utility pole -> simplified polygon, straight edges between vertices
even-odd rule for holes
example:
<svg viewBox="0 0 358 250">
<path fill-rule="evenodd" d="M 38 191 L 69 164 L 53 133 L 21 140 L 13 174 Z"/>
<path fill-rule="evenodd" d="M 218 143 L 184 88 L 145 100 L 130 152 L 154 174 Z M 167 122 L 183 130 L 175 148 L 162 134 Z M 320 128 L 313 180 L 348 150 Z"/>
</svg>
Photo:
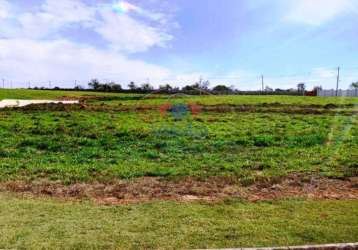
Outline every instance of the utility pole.
<svg viewBox="0 0 358 250">
<path fill-rule="evenodd" d="M 2 79 L 2 84 L 4 90 L 5 87 L 5 79 Z"/>
<path fill-rule="evenodd" d="M 31 89 L 31 82 L 29 80 L 28 84 L 28 88 Z"/>
<path fill-rule="evenodd" d="M 265 76 L 261 75 L 261 79 L 262 89 L 262 93 L 264 90 L 264 77 Z"/>
<path fill-rule="evenodd" d="M 340 67 L 338 67 L 337 77 L 336 92 L 336 96 L 338 96 L 339 83 L 340 79 Z"/>
<path fill-rule="evenodd" d="M 51 89 L 52 85 L 51 81 L 49 81 L 49 89 Z"/>
<path fill-rule="evenodd" d="M 75 86 L 75 90 L 77 87 L 77 80 L 75 80 L 75 85 L 74 83 Z"/>
</svg>

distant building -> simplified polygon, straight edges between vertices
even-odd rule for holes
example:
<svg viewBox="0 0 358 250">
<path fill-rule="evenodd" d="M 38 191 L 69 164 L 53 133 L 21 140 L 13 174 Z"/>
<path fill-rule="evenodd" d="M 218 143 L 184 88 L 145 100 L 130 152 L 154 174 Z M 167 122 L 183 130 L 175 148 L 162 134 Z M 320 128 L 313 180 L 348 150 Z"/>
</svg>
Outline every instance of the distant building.
<svg viewBox="0 0 358 250">
<path fill-rule="evenodd" d="M 358 97 L 358 89 L 354 89 L 342 90 L 340 89 L 337 91 L 334 89 L 327 90 L 319 89 L 316 91 L 318 92 L 317 95 L 320 96 L 332 96 L 349 97 Z"/>
</svg>

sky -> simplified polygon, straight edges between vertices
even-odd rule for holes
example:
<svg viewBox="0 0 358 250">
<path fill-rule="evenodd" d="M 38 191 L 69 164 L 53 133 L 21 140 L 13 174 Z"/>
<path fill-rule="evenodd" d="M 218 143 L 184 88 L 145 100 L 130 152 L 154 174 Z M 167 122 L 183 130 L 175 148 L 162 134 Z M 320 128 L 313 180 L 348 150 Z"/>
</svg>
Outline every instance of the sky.
<svg viewBox="0 0 358 250">
<path fill-rule="evenodd" d="M 341 67 L 340 87 L 345 89 L 354 81 L 358 81 L 358 0 L 125 0 L 0 0 L 0 79 L 4 82 L 6 87 L 50 86 L 73 87 L 75 83 L 85 87 L 90 79 L 96 78 L 103 82 L 115 81 L 125 87 L 131 80 L 139 84 L 148 82 L 155 86 L 166 83 L 179 86 L 195 83 L 201 78 L 210 81 L 211 86 L 222 84 L 244 90 L 261 89 L 261 75 L 264 75 L 264 85 L 273 88 L 295 88 L 299 82 L 305 82 L 308 88 L 321 85 L 326 89 L 335 88 L 337 76 L 337 68 Z"/>
</svg>

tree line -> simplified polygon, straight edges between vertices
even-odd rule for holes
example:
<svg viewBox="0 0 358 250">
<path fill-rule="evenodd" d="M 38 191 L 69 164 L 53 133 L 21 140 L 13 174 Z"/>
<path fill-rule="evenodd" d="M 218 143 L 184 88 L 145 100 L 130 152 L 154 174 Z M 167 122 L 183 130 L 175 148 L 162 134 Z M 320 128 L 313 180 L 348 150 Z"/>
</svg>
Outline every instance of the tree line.
<svg viewBox="0 0 358 250">
<path fill-rule="evenodd" d="M 268 86 L 261 90 L 245 91 L 239 90 L 232 86 L 229 87 L 224 84 L 219 84 L 211 88 L 209 80 L 204 80 L 200 79 L 197 83 L 187 85 L 181 88 L 172 86 L 169 84 L 161 84 L 158 88 L 154 88 L 150 83 L 144 83 L 139 85 L 134 82 L 130 82 L 127 88 L 123 88 L 122 85 L 114 82 L 103 83 L 96 79 L 92 79 L 88 84 L 88 88 L 85 88 L 79 85 L 72 89 L 65 89 L 58 87 L 54 87 L 53 90 L 75 90 L 79 91 L 84 90 L 88 91 L 89 90 L 103 92 L 137 93 L 147 94 L 148 93 L 168 94 L 183 93 L 193 95 L 215 94 L 219 95 L 238 94 L 253 95 L 262 94 L 273 95 L 271 94 L 280 95 L 316 95 L 318 90 L 322 90 L 322 86 L 315 86 L 311 91 L 307 91 L 305 82 L 297 84 L 296 88 L 284 89 L 278 88 L 274 89 Z M 353 82 L 350 86 L 351 89 L 358 89 L 358 82 Z M 36 87 L 32 89 L 47 89 L 45 88 L 38 88 Z"/>
<path fill-rule="evenodd" d="M 122 88 L 120 84 L 114 83 L 116 82 L 102 83 L 96 79 L 92 79 L 88 84 L 89 88 L 96 91 L 111 92 L 120 92 L 143 93 L 151 93 L 153 92 L 166 94 L 181 93 L 191 94 L 195 95 L 202 94 L 241 94 L 255 94 L 262 93 L 273 94 L 271 93 L 280 94 L 289 94 L 296 95 L 304 93 L 305 89 L 305 83 L 298 83 L 297 88 L 287 89 L 273 89 L 268 86 L 265 87 L 265 89 L 256 91 L 241 91 L 232 86 L 229 87 L 224 84 L 219 84 L 211 88 L 209 87 L 211 83 L 207 80 L 203 80 L 201 79 L 197 82 L 193 84 L 185 86 L 181 88 L 177 87 L 174 87 L 169 84 L 161 84 L 158 88 L 154 88 L 150 83 L 144 83 L 139 85 L 134 82 L 130 82 L 127 89 Z"/>
</svg>

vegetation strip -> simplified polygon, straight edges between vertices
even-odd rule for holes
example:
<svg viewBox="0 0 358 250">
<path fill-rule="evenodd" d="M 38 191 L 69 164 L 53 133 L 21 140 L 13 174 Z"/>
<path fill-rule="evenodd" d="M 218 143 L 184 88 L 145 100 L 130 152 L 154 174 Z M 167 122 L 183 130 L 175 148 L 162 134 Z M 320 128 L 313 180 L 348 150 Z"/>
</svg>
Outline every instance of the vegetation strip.
<svg viewBox="0 0 358 250">
<path fill-rule="evenodd" d="M 240 105 L 228 105 L 224 104 L 208 105 L 199 105 L 200 110 L 207 112 L 231 112 L 274 113 L 297 114 L 317 114 L 340 115 L 356 115 L 358 112 L 353 105 L 326 105 L 322 106 L 318 105 L 285 105 L 272 103 L 274 104 Z M 57 103 L 59 104 L 50 103 L 48 104 L 32 104 L 20 107 L 5 107 L 0 109 L 0 111 L 6 112 L 13 111 L 21 112 L 42 111 L 80 111 L 78 110 L 101 112 L 135 112 L 160 111 L 161 106 L 157 105 L 130 105 L 124 106 L 102 105 L 88 104 L 84 103 L 80 104 L 67 104 Z"/>
<path fill-rule="evenodd" d="M 277 178 L 262 180 L 248 186 L 242 185 L 238 179 L 226 177 L 213 177 L 202 180 L 195 178 L 182 178 L 175 180 L 170 180 L 148 177 L 127 181 L 120 181 L 116 183 L 109 184 L 93 183 L 95 184 L 80 183 L 67 186 L 52 182 L 46 181 L 29 183 L 18 181 L 7 182 L 0 184 L 0 191 L 8 191 L 25 194 L 32 194 L 38 196 L 49 196 L 68 199 L 90 199 L 103 204 L 120 204 L 145 202 L 153 200 L 171 200 L 187 202 L 196 201 L 218 202 L 227 199 L 237 198 L 252 201 L 274 200 L 286 198 L 334 199 L 335 200 L 358 199 L 358 178 L 352 178 L 344 180 L 323 178 L 316 176 L 291 175 L 287 177 Z"/>
</svg>

